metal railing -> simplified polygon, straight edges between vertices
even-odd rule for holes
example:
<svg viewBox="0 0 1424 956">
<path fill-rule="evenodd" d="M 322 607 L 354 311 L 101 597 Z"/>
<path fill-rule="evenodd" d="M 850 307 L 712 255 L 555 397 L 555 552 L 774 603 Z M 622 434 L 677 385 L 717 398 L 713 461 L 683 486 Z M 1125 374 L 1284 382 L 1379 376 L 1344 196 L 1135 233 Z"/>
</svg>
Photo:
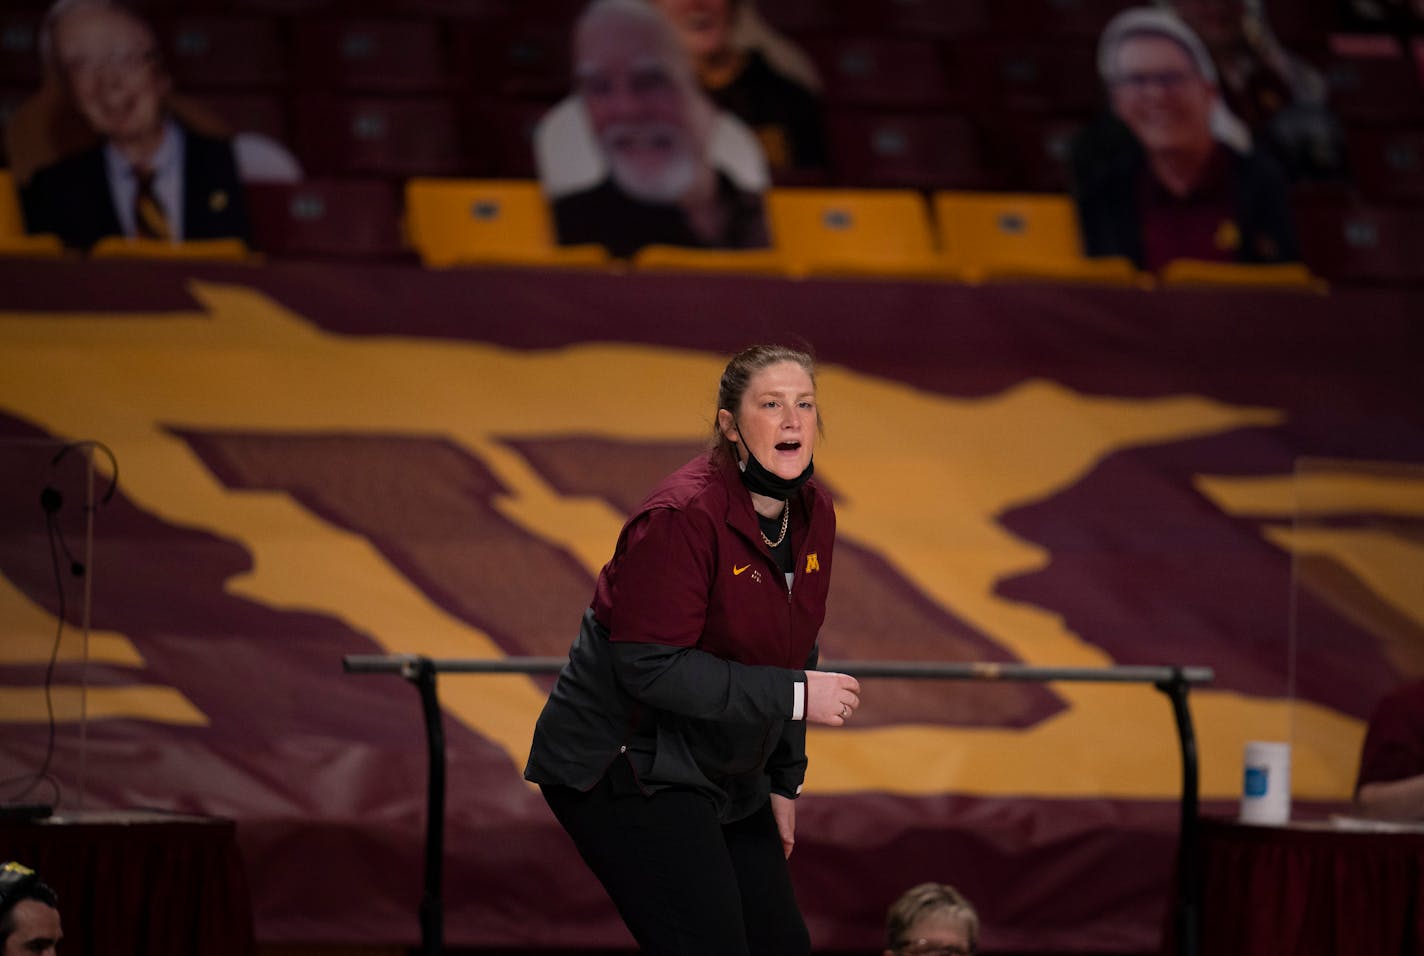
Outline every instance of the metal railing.
<svg viewBox="0 0 1424 956">
<path fill-rule="evenodd" d="M 1199 886 L 1196 857 L 1199 786 L 1198 758 L 1188 699 L 1190 686 L 1210 683 L 1215 677 L 1211 668 L 1199 666 L 1046 667 L 992 662 L 950 663 L 883 661 L 822 661 L 818 668 L 862 678 L 1036 682 L 1080 682 L 1150 684 L 1167 695 L 1173 711 L 1182 762 L 1182 776 L 1175 898 L 1172 923 L 1177 956 L 1198 956 Z M 445 742 L 436 682 L 437 673 L 518 674 L 557 674 L 568 660 L 563 657 L 510 657 L 494 659 L 433 659 L 418 655 L 347 655 L 343 660 L 345 671 L 357 674 L 398 674 L 416 686 L 421 698 L 429 758 L 424 884 L 419 914 L 422 956 L 438 956 L 443 950 L 443 883 L 445 768 Z"/>
</svg>

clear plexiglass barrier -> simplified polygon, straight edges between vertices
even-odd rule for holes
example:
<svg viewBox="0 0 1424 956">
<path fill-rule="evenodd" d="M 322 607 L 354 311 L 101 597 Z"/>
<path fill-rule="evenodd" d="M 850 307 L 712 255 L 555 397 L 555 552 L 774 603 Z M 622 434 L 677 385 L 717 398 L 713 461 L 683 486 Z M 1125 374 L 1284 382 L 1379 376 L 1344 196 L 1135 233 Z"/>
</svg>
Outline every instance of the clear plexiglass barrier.
<svg viewBox="0 0 1424 956">
<path fill-rule="evenodd" d="M 1293 755 L 1292 773 L 1300 785 L 1316 786 L 1323 780 L 1340 800 L 1351 799 L 1368 721 L 1382 695 L 1408 682 L 1424 677 L 1424 463 L 1413 463 L 1304 458 L 1297 461 L 1294 475 L 1295 513 L 1288 525 L 1280 528 L 1278 542 L 1291 551 L 1291 617 L 1289 637 L 1289 679 L 1292 704 L 1288 733 Z"/>
</svg>

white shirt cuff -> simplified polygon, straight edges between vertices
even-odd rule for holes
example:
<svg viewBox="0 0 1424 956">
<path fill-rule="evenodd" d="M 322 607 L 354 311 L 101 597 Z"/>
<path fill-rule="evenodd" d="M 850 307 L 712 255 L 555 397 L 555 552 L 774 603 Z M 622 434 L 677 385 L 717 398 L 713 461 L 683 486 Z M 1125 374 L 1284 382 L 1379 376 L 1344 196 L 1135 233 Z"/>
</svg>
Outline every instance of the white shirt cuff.
<svg viewBox="0 0 1424 956">
<path fill-rule="evenodd" d="M 797 681 L 793 683 L 793 709 L 792 720 L 802 720 L 805 716 L 805 699 L 806 689 L 805 682 L 801 681 Z"/>
</svg>

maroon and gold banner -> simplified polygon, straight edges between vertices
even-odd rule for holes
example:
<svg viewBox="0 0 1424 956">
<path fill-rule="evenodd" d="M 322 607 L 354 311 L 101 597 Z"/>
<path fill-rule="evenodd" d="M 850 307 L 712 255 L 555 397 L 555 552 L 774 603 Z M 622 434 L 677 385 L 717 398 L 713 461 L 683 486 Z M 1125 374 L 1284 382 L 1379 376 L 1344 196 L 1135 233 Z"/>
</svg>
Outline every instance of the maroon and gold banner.
<svg viewBox="0 0 1424 956">
<path fill-rule="evenodd" d="M 344 654 L 402 652 L 452 659 L 564 653 L 625 514 L 656 479 L 694 453 L 710 434 L 716 378 L 728 353 L 755 340 L 807 342 L 819 353 L 826 432 L 816 470 L 838 499 L 840 538 L 823 658 L 1014 662 L 1050 666 L 1207 664 L 1217 681 L 1191 695 L 1208 810 L 1233 813 L 1246 739 L 1291 740 L 1298 813 L 1320 816 L 1348 802 L 1365 719 L 1381 691 L 1424 670 L 1424 328 L 1424 294 L 1366 290 L 1326 296 L 509 272 L 431 272 L 408 266 L 126 264 L 0 261 L 0 573 L 0 801 L 56 798 L 61 808 L 159 808 L 235 818 L 263 941 L 414 942 L 420 883 L 426 757 L 417 696 L 403 680 L 342 673 Z M 1175 847 L 1180 765 L 1168 701 L 1150 686 L 971 684 L 870 680 L 853 729 L 813 729 L 793 870 L 818 949 L 874 950 L 886 905 L 905 887 L 930 878 L 958 884 L 982 911 L 985 949 L 1141 951 L 1154 948 L 1165 921 Z M 451 945 L 626 945 L 617 917 L 520 771 L 548 679 L 464 675 L 440 678 L 450 757 L 445 915 Z M 105 501 L 112 464 L 81 438 L 102 441 L 119 461 L 118 489 Z"/>
</svg>

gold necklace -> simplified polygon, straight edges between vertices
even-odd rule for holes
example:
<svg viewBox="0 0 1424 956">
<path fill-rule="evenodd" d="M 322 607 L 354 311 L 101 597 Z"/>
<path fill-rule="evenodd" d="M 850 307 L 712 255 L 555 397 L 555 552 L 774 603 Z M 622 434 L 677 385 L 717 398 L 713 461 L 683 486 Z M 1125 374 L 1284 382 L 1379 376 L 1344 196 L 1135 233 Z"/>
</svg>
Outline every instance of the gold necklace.
<svg viewBox="0 0 1424 956">
<path fill-rule="evenodd" d="M 789 500 L 784 504 L 781 524 L 780 533 L 777 539 L 773 541 L 767 537 L 763 530 L 760 532 L 762 539 L 768 547 L 774 549 L 782 543 L 786 536 L 789 524 Z"/>
</svg>

